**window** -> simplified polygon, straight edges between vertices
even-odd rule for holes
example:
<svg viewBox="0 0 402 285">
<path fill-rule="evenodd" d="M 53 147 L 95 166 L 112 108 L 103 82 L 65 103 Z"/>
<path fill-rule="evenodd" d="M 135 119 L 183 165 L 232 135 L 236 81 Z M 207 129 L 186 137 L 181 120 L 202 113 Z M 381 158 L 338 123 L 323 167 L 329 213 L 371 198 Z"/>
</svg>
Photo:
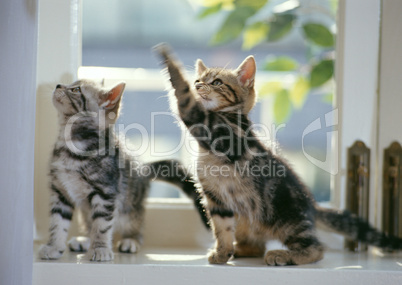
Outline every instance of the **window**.
<svg viewBox="0 0 402 285">
<path fill-rule="evenodd" d="M 245 43 L 240 36 L 232 41 L 221 45 L 211 45 L 212 38 L 225 24 L 226 18 L 232 11 L 223 9 L 219 13 L 200 19 L 201 14 L 221 1 L 174 0 L 106 1 L 83 0 L 82 39 L 82 67 L 78 76 L 83 77 L 105 78 L 106 83 L 119 77 L 114 72 L 125 75 L 124 80 L 129 82 L 123 100 L 123 112 L 118 123 L 126 127 L 133 123 L 138 123 L 149 133 L 153 131 L 152 136 L 145 137 L 134 128 L 126 133 L 133 149 L 141 149 L 140 160 L 145 161 L 161 159 L 160 154 L 187 162 L 190 169 L 195 169 L 192 156 L 186 147 L 179 147 L 182 140 L 182 132 L 175 123 L 177 119 L 170 114 L 167 93 L 164 89 L 166 81 L 161 75 L 158 60 L 151 51 L 152 47 L 161 42 L 169 42 L 173 47 L 175 52 L 188 69 L 191 77 L 195 60 L 200 57 L 208 65 L 236 68 L 247 55 L 253 54 L 257 60 L 258 68 L 256 84 L 258 89 L 273 78 L 285 85 L 291 85 L 298 77 L 298 71 L 308 68 L 307 64 L 315 59 L 304 56 L 307 52 L 319 57 L 334 56 L 325 49 L 321 50 L 318 45 L 307 44 L 301 26 L 310 23 L 321 23 L 334 31 L 335 14 L 332 1 L 269 1 L 253 16 L 249 18 L 247 23 L 261 23 L 274 15 L 278 17 L 283 14 L 295 15 L 295 19 L 290 22 L 293 27 L 287 36 L 271 43 L 260 44 L 249 50 L 243 48 Z M 256 124 L 261 124 L 268 129 L 267 138 L 279 141 L 280 149 L 312 191 L 318 201 L 330 201 L 330 175 L 327 169 L 322 169 L 322 162 L 329 162 L 331 137 L 332 125 L 306 134 L 304 132 L 311 123 L 324 118 L 334 108 L 326 95 L 333 92 L 333 84 L 329 83 L 323 88 L 315 90 L 288 115 L 280 121 L 273 118 L 274 95 L 262 97 L 251 113 L 251 119 Z M 268 58 L 273 58 L 278 56 L 290 56 L 296 59 L 295 64 L 301 67 L 285 72 L 277 72 L 263 70 Z M 158 184 L 151 190 L 151 197 L 178 197 L 181 195 L 174 188 L 164 184 Z M 279 27 L 286 33 L 287 26 Z M 285 100 L 289 105 L 282 108 L 292 108 L 289 102 Z M 255 5 L 266 1 L 254 1 Z M 291 9 L 299 9 L 295 13 Z M 148 147 L 142 148 L 147 143 Z"/>
<path fill-rule="evenodd" d="M 191 72 L 194 61 L 199 57 L 208 65 L 228 66 L 234 68 L 249 54 L 253 54 L 260 65 L 257 78 L 258 90 L 267 80 L 278 78 L 290 82 L 295 79 L 294 71 L 285 73 L 264 71 L 261 66 L 266 60 L 268 50 L 270 55 L 283 55 L 284 51 L 298 60 L 304 60 L 303 38 L 296 32 L 285 40 L 272 44 L 263 44 L 247 52 L 241 49 L 242 41 L 238 40 L 224 46 L 212 47 L 208 44 L 214 32 L 218 30 L 230 11 L 224 11 L 205 19 L 196 19 L 202 8 L 191 1 L 170 1 L 168 6 L 163 0 L 158 2 L 144 1 L 95 1 L 90 0 L 80 1 L 76 0 L 68 3 L 45 2 L 40 6 L 43 11 L 40 20 L 40 42 L 38 52 L 38 81 L 35 159 L 35 221 L 41 221 L 36 224 L 36 239 L 45 239 L 48 229 L 48 196 L 48 163 L 50 154 L 57 131 L 57 122 L 48 118 L 57 118 L 49 97 L 55 85 L 61 82 L 70 83 L 78 77 L 105 79 L 106 85 L 120 79 L 128 81 L 121 123 L 126 126 L 134 122 L 144 125 L 147 131 L 151 128 L 151 111 L 167 112 L 168 108 L 164 80 L 160 73 L 160 67 L 150 48 L 161 41 L 170 42 L 178 55 Z M 330 175 L 309 162 L 301 151 L 302 136 L 299 132 L 332 110 L 332 106 L 322 102 L 322 96 L 308 96 L 304 109 L 294 111 L 284 127 L 278 124 L 272 128 L 272 95 L 261 100 L 250 115 L 255 123 L 261 123 L 269 127 L 272 136 L 277 129 L 277 138 L 284 147 L 285 156 L 295 164 L 296 169 L 311 188 L 316 189 L 315 194 L 319 201 L 329 201 Z M 159 115 L 154 125 L 157 133 L 152 138 L 156 144 L 155 150 L 159 152 L 174 149 L 182 131 L 174 124 L 175 119 L 169 115 Z M 307 135 L 305 141 L 306 153 L 323 161 L 328 140 L 327 135 L 328 129 L 323 129 Z M 160 183 L 154 186 L 152 195 L 158 197 L 179 197 L 177 190 Z M 135 149 L 141 139 L 134 129 L 126 133 L 134 138 L 133 144 Z M 189 161 L 188 155 L 182 150 L 171 155 L 184 161 Z M 317 2 L 304 0 L 306 7 L 321 7 L 322 1 Z M 141 159 L 145 161 L 161 158 L 151 156 L 146 152 Z M 64 11 L 58 15 L 57 22 L 53 17 L 53 10 Z M 162 15 L 152 7 L 164 7 Z M 329 2 L 325 2 L 323 8 L 329 10 Z M 282 1 L 272 1 L 273 8 Z M 91 24 L 91 18 L 102 19 Z M 308 21 L 311 16 L 307 13 L 303 17 Z M 179 13 L 185 21 L 178 17 L 171 17 Z M 165 148 L 160 150 L 162 141 Z M 268 10 L 260 13 L 272 13 Z"/>
<path fill-rule="evenodd" d="M 342 207 L 345 180 L 345 151 L 355 139 L 364 139 L 376 154 L 371 157 L 378 162 L 376 173 L 372 178 L 371 209 L 381 204 L 380 191 L 382 150 L 393 140 L 402 140 L 401 133 L 396 131 L 399 127 L 400 118 L 400 100 L 396 93 L 400 90 L 399 69 L 402 65 L 401 57 L 397 51 L 401 49 L 400 37 L 394 36 L 401 25 L 400 15 L 402 6 L 399 1 L 374 1 L 358 0 L 352 1 L 340 0 L 337 75 L 339 96 L 336 101 L 339 112 L 339 123 L 338 127 L 339 137 L 339 169 L 332 197 L 336 203 Z M 80 64 L 80 56 L 75 53 L 81 46 L 77 13 L 80 9 L 80 1 L 66 1 L 42 0 L 40 10 L 40 37 L 38 51 L 38 80 L 35 158 L 35 219 L 38 233 L 37 237 L 43 239 L 47 232 L 47 221 L 48 211 L 46 197 L 48 191 L 46 178 L 48 154 L 52 146 L 56 123 L 48 118 L 56 118 L 49 99 L 49 94 L 56 84 L 62 81 L 70 82 L 76 78 L 76 73 Z M 74 275 L 67 276 L 71 271 L 65 270 L 64 264 L 51 264 L 53 269 L 49 271 L 49 264 L 34 262 L 34 284 L 44 284 L 48 276 L 57 278 L 57 282 L 80 280 L 91 272 L 91 277 L 98 276 L 110 284 L 110 278 L 121 281 L 125 273 L 134 272 L 130 277 L 134 280 L 140 276 L 145 278 L 158 277 L 164 280 L 172 276 L 176 277 L 183 274 L 184 278 L 193 278 L 205 274 L 215 277 L 211 272 L 223 279 L 233 267 L 206 267 L 201 270 L 195 266 L 180 268 L 172 266 L 169 270 L 161 270 L 156 266 L 133 267 L 132 265 L 120 267 L 116 274 L 116 266 L 81 265 Z M 361 263 L 361 259 L 370 259 L 370 255 L 353 255 L 351 265 L 357 264 L 365 271 L 346 270 L 320 270 L 303 267 L 304 280 L 323 278 L 335 280 L 346 274 L 352 281 L 392 279 L 396 282 L 400 276 L 400 264 L 397 260 L 386 266 L 386 272 L 378 271 L 378 257 L 371 263 Z M 289 277 L 288 270 L 275 271 L 279 283 Z M 239 279 L 248 276 L 246 267 L 239 270 L 233 269 Z M 369 218 L 374 222 L 381 216 L 380 209 Z M 265 268 L 257 279 L 262 281 L 266 276 Z M 64 11 L 57 14 L 57 20 L 54 19 L 54 11 Z M 378 84 L 380 97 L 376 92 Z M 331 255 L 327 255 L 326 259 L 331 259 Z M 381 23 L 381 41 L 380 38 L 380 21 Z M 165 213 L 159 212 L 161 218 Z M 378 62 L 381 68 L 378 72 Z M 53 272 L 55 277 L 48 273 Z M 329 268 L 334 268 L 332 263 Z M 341 257 L 341 263 L 345 262 Z"/>
</svg>

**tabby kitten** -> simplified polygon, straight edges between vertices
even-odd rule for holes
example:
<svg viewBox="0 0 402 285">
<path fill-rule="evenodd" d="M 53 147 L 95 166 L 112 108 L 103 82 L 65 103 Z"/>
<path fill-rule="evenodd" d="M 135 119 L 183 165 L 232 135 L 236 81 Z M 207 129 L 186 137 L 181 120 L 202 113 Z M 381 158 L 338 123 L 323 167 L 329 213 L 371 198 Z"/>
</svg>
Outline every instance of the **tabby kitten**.
<svg viewBox="0 0 402 285">
<path fill-rule="evenodd" d="M 205 197 L 206 207 L 210 215 L 213 232 L 216 242 L 215 248 L 210 251 L 208 258 L 211 264 L 224 264 L 232 257 L 263 256 L 267 265 L 292 265 L 312 263 L 323 258 L 324 247 L 318 239 L 315 230 L 315 222 L 321 222 L 333 230 L 354 239 L 383 248 L 399 249 L 402 245 L 402 240 L 388 236 L 376 230 L 365 221 L 346 211 L 319 208 L 312 196 L 293 170 L 282 158 L 276 155 L 260 141 L 252 129 L 252 123 L 247 115 L 254 105 L 256 100 L 254 85 L 256 66 L 254 58 L 250 56 L 245 59 L 236 70 L 220 68 L 207 68 L 200 59 L 196 63 L 196 80 L 193 86 L 186 80 L 180 63 L 171 55 L 168 46 L 161 45 L 156 48 L 167 68 L 174 92 L 179 114 L 184 124 L 199 144 L 199 155 L 197 159 L 197 170 L 202 192 Z M 270 250 L 265 253 L 265 245 L 267 240 L 272 238 L 280 240 L 288 250 Z"/>
<path fill-rule="evenodd" d="M 54 148 L 50 166 L 51 188 L 51 213 L 50 236 L 48 243 L 40 248 L 39 255 L 42 259 L 57 259 L 61 257 L 66 247 L 66 240 L 74 209 L 79 207 L 83 215 L 90 238 L 74 238 L 68 243 L 71 251 L 88 251 L 88 258 L 93 261 L 108 261 L 113 259 L 112 236 L 114 231 L 119 232 L 122 238 L 118 246 L 119 252 L 136 253 L 142 244 L 142 232 L 144 217 L 144 198 L 146 197 L 150 181 L 156 178 L 173 184 L 183 189 L 186 194 L 191 197 L 199 210 L 206 225 L 207 221 L 194 184 L 184 168 L 178 161 L 168 160 L 145 164 L 139 167 L 137 162 L 128 159 L 123 146 L 115 136 L 113 126 L 118 117 L 122 95 L 125 87 L 123 82 L 110 89 L 105 89 L 90 81 L 82 80 L 67 86 L 58 84 L 53 94 L 53 102 L 58 112 L 60 129 L 57 141 Z M 135 162 L 136 168 L 132 167 L 131 162 Z"/>
</svg>

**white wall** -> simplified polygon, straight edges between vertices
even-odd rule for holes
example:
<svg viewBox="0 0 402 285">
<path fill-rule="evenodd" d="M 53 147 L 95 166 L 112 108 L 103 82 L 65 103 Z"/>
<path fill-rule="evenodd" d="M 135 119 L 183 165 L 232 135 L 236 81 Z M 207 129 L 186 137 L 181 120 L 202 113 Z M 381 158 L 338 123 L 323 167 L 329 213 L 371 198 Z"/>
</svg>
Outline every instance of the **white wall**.
<svg viewBox="0 0 402 285">
<path fill-rule="evenodd" d="M 35 190 L 34 209 L 36 224 L 36 234 L 35 239 L 45 241 L 48 236 L 50 206 L 49 205 L 49 162 L 58 131 L 57 114 L 51 99 L 52 93 L 56 85 L 60 83 L 65 84 L 70 84 L 77 79 L 77 72 L 78 68 L 81 64 L 81 51 L 80 10 L 81 0 L 41 0 L 39 10 L 39 30 L 37 59 L 38 63 L 37 70 L 37 82 L 36 121 L 35 131 L 36 135 L 35 144 L 35 178 L 34 182 Z"/>
<path fill-rule="evenodd" d="M 33 187 L 34 153 L 35 104 L 36 68 L 37 18 L 38 0 L 26 0 L 24 1 L 0 1 L 0 91 L 1 96 L 0 107 L 0 132 L 1 136 L 0 145 L 0 201 L 0 284 L 8 285 L 21 284 L 32 284 L 32 268 L 33 250 L 32 246 L 33 216 Z"/>
</svg>

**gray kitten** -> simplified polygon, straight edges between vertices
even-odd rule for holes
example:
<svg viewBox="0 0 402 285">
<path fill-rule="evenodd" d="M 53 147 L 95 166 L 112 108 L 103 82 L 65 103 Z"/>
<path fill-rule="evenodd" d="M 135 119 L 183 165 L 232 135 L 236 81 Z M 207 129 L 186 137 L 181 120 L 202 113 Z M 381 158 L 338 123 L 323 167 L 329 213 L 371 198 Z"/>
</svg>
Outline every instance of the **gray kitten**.
<svg viewBox="0 0 402 285">
<path fill-rule="evenodd" d="M 256 64 L 252 56 L 247 57 L 236 70 L 221 68 L 207 68 L 200 59 L 196 64 L 196 80 L 192 86 L 184 77 L 181 64 L 171 55 L 169 49 L 163 44 L 156 48 L 167 68 L 174 92 L 171 98 L 176 105 L 183 123 L 198 142 L 199 150 L 197 170 L 202 192 L 206 199 L 206 206 L 211 218 L 211 224 L 216 241 L 215 247 L 209 254 L 209 262 L 216 264 L 226 263 L 232 256 L 263 256 L 267 265 L 286 265 L 311 263 L 319 260 L 323 257 L 324 247 L 317 237 L 315 229 L 316 222 L 320 222 L 332 230 L 345 235 L 350 238 L 383 248 L 400 249 L 402 245 L 402 239 L 385 235 L 355 215 L 345 211 L 321 208 L 315 202 L 312 195 L 284 159 L 276 155 L 262 143 L 254 132 L 248 114 L 254 105 L 256 98 L 254 83 Z M 266 240 L 275 238 L 279 240 L 286 246 L 288 250 L 265 250 Z"/>
<path fill-rule="evenodd" d="M 68 243 L 71 251 L 88 251 L 88 259 L 95 261 L 108 261 L 113 259 L 112 242 L 113 232 L 119 232 L 122 238 L 118 246 L 119 252 L 136 253 L 142 244 L 142 232 L 144 217 L 144 202 L 150 181 L 155 178 L 176 185 L 192 198 L 206 225 L 207 221 L 194 184 L 185 169 L 178 161 L 172 160 L 160 161 L 139 166 L 137 161 L 128 159 L 123 146 L 115 136 L 113 127 L 118 117 L 122 95 L 125 87 L 123 82 L 110 89 L 102 88 L 93 82 L 82 80 L 66 86 L 58 84 L 53 94 L 53 103 L 58 112 L 60 128 L 59 135 L 54 148 L 50 166 L 51 188 L 51 213 L 50 236 L 48 243 L 40 248 L 39 255 L 41 259 L 57 259 L 61 257 L 66 247 L 66 240 L 74 209 L 79 207 L 83 214 L 89 238 L 74 238 Z M 135 162 L 136 167 L 132 168 L 131 162 Z"/>
</svg>

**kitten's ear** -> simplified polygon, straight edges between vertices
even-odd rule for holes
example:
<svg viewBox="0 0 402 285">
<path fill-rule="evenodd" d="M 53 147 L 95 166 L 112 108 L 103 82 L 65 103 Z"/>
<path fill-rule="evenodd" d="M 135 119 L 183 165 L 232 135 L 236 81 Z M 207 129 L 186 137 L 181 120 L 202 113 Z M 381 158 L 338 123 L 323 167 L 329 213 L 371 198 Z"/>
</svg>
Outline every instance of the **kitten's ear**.
<svg viewBox="0 0 402 285">
<path fill-rule="evenodd" d="M 239 66 L 236 70 L 238 81 L 244 86 L 248 88 L 252 88 L 254 85 L 254 81 L 256 70 L 256 65 L 255 60 L 253 56 L 248 56 Z"/>
<path fill-rule="evenodd" d="M 117 84 L 117 85 L 107 92 L 105 97 L 102 101 L 100 105 L 102 107 L 107 110 L 114 109 L 118 103 L 119 103 L 126 85 L 123 81 L 122 83 Z"/>
<path fill-rule="evenodd" d="M 196 67 L 196 73 L 198 76 L 202 76 L 201 75 L 207 68 L 201 59 L 197 59 L 195 67 Z"/>
</svg>

